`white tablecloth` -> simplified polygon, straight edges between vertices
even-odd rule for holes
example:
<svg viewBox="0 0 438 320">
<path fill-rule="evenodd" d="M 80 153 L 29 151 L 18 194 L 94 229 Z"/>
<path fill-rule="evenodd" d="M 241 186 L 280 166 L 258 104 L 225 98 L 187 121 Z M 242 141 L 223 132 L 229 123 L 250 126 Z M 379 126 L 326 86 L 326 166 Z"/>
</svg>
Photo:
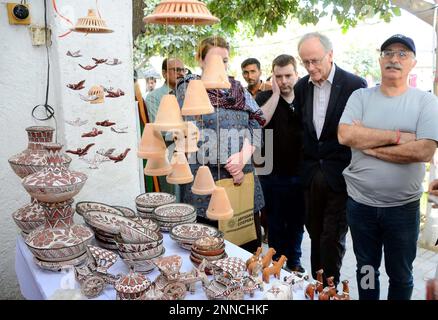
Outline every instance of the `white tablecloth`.
<svg viewBox="0 0 438 320">
<path fill-rule="evenodd" d="M 73 280 L 73 272 L 55 272 L 41 269 L 34 263 L 32 254 L 24 242 L 22 237 L 17 235 L 16 247 L 15 268 L 22 295 L 27 299 L 36 300 L 50 299 L 58 289 L 65 288 L 65 284 L 70 280 L 70 284 L 73 283 L 75 288 L 80 289 L 79 283 Z M 167 233 L 163 233 L 164 245 L 166 249 L 165 256 L 177 254 L 183 258 L 183 262 L 180 272 L 190 272 L 194 267 L 189 258 L 190 251 L 181 248 L 176 242 L 171 239 Z M 231 243 L 226 240 L 226 251 L 229 257 L 240 257 L 246 261 L 252 254 Z M 128 273 L 128 267 L 120 257 L 117 261 L 108 271 L 115 275 L 121 273 L 125 274 Z M 187 293 L 185 300 L 197 300 L 206 299 L 201 283 L 197 281 L 196 288 L 196 292 L 193 294 Z M 116 293 L 113 287 L 108 285 L 101 295 L 94 299 L 107 300 L 116 300 Z M 246 294 L 244 299 L 263 299 L 265 293 L 257 289 L 253 298 Z M 160 274 L 156 267 L 147 277 L 152 281 Z M 294 299 L 300 300 L 305 298 L 301 289 L 297 292 L 294 292 Z M 264 291 L 268 290 L 275 280 L 272 276 L 269 284 L 264 284 Z M 286 271 L 282 269 L 280 279 L 290 274 Z"/>
</svg>

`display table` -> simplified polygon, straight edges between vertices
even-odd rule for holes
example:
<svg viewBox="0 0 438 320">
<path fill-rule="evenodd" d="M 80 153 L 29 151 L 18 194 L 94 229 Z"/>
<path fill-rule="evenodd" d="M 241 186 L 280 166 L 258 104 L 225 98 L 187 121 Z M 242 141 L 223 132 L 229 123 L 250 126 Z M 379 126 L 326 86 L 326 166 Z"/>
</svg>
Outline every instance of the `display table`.
<svg viewBox="0 0 438 320">
<path fill-rule="evenodd" d="M 17 235 L 16 247 L 15 268 L 22 295 L 27 299 L 36 300 L 50 299 L 55 292 L 69 284 L 79 289 L 80 285 L 77 281 L 73 281 L 74 277 L 73 270 L 56 272 L 41 269 L 34 263 L 32 254 L 25 244 L 21 235 Z M 168 233 L 163 233 L 163 243 L 166 250 L 164 256 L 175 255 L 181 255 L 183 261 L 180 272 L 190 272 L 194 267 L 189 258 L 190 251 L 183 249 L 174 241 L 169 237 Z M 229 257 L 239 257 L 246 261 L 252 254 L 227 241 L 226 242 L 226 251 Z M 120 257 L 117 261 L 108 271 L 115 275 L 121 273 L 126 274 L 130 270 Z M 196 292 L 193 294 L 187 293 L 185 300 L 196 300 L 207 299 L 200 282 L 196 282 Z M 116 293 L 113 287 L 108 285 L 99 297 L 94 299 L 107 300 L 116 300 Z M 264 292 L 256 289 L 254 297 L 250 298 L 250 295 L 245 295 L 245 299 L 254 299 L 259 300 L 264 298 Z M 159 275 L 159 270 L 156 268 L 151 272 L 146 276 L 152 281 Z M 304 299 L 303 290 L 293 292 L 294 299 L 299 300 Z M 272 276 L 269 284 L 264 284 L 264 291 L 269 290 L 271 284 L 275 281 Z M 290 273 L 284 270 L 281 270 L 281 279 Z"/>
</svg>

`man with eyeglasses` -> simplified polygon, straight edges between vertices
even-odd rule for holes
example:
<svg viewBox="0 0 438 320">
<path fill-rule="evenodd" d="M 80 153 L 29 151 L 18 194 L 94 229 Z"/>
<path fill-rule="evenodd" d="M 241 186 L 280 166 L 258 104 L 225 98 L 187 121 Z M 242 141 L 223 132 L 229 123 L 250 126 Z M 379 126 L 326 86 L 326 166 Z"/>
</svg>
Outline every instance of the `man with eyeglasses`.
<svg viewBox="0 0 438 320">
<path fill-rule="evenodd" d="M 352 148 L 352 161 L 343 173 L 346 180 L 349 198 L 347 204 L 347 220 L 352 234 L 353 246 L 357 261 L 357 277 L 360 299 L 378 300 L 380 296 L 379 269 L 382 258 L 382 248 L 384 248 L 385 268 L 389 278 L 388 300 L 407 300 L 411 298 L 413 287 L 413 262 L 416 256 L 416 252 L 420 218 L 420 199 L 422 195 L 422 183 L 425 172 L 424 162 L 430 162 L 437 147 L 438 135 L 438 99 L 430 93 L 409 87 L 407 79 L 410 72 L 416 65 L 416 48 L 413 40 L 403 35 L 397 34 L 387 39 L 381 46 L 380 64 L 381 74 L 381 85 L 372 88 L 358 90 L 350 97 L 340 122 L 338 136 L 341 143 Z"/>
<path fill-rule="evenodd" d="M 149 122 L 151 123 L 155 122 L 156 115 L 162 98 L 165 95 L 170 94 L 174 94 L 177 82 L 181 79 L 183 79 L 187 71 L 182 61 L 176 58 L 167 58 L 163 60 L 162 67 L 162 75 L 166 82 L 161 87 L 150 92 L 146 97 L 146 106 Z M 158 179 L 160 187 L 160 191 L 170 193 L 176 195 L 178 202 L 179 198 L 179 186 L 167 183 L 165 176 L 159 176 Z M 166 136 L 166 147 L 173 143 L 172 139 L 168 138 L 171 136 Z"/>
<path fill-rule="evenodd" d="M 174 94 L 175 87 L 178 81 L 183 78 L 187 71 L 182 61 L 176 58 L 167 58 L 163 60 L 162 67 L 162 75 L 165 80 L 163 86 L 153 91 L 147 95 L 146 100 L 146 105 L 148 113 L 149 121 L 154 123 L 159 106 L 161 100 L 164 95 L 169 94 Z"/>
<path fill-rule="evenodd" d="M 349 148 L 339 144 L 337 137 L 337 127 L 346 103 L 352 92 L 367 85 L 365 80 L 342 69 L 333 62 L 333 50 L 331 41 L 324 35 L 316 32 L 303 35 L 298 44 L 298 51 L 303 65 L 309 74 L 298 81 L 294 88 L 295 96 L 295 107 L 299 109 L 302 115 L 303 127 L 303 141 L 304 157 L 302 175 L 302 182 L 305 190 L 306 219 L 305 224 L 311 240 L 311 263 L 312 275 L 316 280 L 316 272 L 322 268 L 326 277 L 333 276 L 336 286 L 339 282 L 340 271 L 345 250 L 345 237 L 348 230 L 345 213 L 347 197 L 346 187 L 342 172 L 350 162 L 351 152 Z"/>
</svg>

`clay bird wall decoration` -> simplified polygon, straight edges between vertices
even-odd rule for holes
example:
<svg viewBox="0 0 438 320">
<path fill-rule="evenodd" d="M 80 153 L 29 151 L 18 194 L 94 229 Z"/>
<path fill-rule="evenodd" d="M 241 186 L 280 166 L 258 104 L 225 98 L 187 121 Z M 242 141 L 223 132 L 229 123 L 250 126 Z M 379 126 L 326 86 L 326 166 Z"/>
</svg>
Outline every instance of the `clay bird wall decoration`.
<svg viewBox="0 0 438 320">
<path fill-rule="evenodd" d="M 78 148 L 75 150 L 66 150 L 66 153 L 69 153 L 77 155 L 81 157 L 87 154 L 90 148 L 96 144 L 92 143 L 90 144 L 89 144 L 83 148 Z"/>
<path fill-rule="evenodd" d="M 108 127 L 112 126 L 116 124 L 115 122 L 112 122 L 108 120 L 103 120 L 105 121 L 97 122 L 96 121 L 96 125 L 107 127 Z"/>
<path fill-rule="evenodd" d="M 81 80 L 83 81 L 80 81 L 76 84 L 72 83 L 74 84 L 67 84 L 67 87 L 73 90 L 79 90 L 84 89 L 84 86 L 85 80 Z"/>
<path fill-rule="evenodd" d="M 81 138 L 82 137 L 96 137 L 98 135 L 103 134 L 103 131 L 96 129 L 98 128 L 93 128 L 92 131 L 82 134 Z"/>
<path fill-rule="evenodd" d="M 120 155 L 114 156 L 110 155 L 107 157 L 115 162 L 113 163 L 115 163 L 123 161 L 131 149 L 129 148 L 127 148 L 124 152 L 119 154 Z"/>
<path fill-rule="evenodd" d="M 84 65 L 78 64 L 82 69 L 89 71 L 97 67 L 98 65 L 99 64 L 92 65 L 82 66 Z"/>
</svg>

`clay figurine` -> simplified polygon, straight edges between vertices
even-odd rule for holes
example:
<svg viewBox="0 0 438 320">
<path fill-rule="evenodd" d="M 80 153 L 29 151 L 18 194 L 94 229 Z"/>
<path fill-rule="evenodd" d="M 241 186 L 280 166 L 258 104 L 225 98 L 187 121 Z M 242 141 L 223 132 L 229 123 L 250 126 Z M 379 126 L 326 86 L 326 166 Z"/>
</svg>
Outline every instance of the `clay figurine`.
<svg viewBox="0 0 438 320">
<path fill-rule="evenodd" d="M 80 81 L 76 84 L 67 84 L 67 87 L 73 90 L 80 90 L 84 88 L 84 86 L 85 80 L 81 80 L 83 81 Z"/>
<path fill-rule="evenodd" d="M 79 64 L 79 66 L 85 70 L 89 71 L 97 67 L 98 65 L 96 64 L 92 66 L 93 65 L 82 66 L 84 65 Z"/>
<path fill-rule="evenodd" d="M 94 60 L 96 65 L 99 64 L 106 63 L 108 59 L 102 59 L 92 58 L 92 60 Z"/>
<path fill-rule="evenodd" d="M 249 265 L 253 262 L 257 261 L 259 257 L 262 252 L 262 247 L 258 247 L 257 250 L 254 255 L 247 260 L 246 263 L 247 269 Z"/>
<path fill-rule="evenodd" d="M 112 126 L 116 124 L 115 122 L 111 122 L 108 120 L 103 120 L 105 121 L 97 122 L 96 121 L 96 125 L 107 127 Z"/>
<path fill-rule="evenodd" d="M 275 278 L 280 279 L 280 273 L 283 266 L 287 259 L 286 256 L 282 255 L 281 256 L 278 261 L 273 261 L 273 266 L 264 268 L 263 271 L 263 280 L 265 283 L 269 283 L 270 279 L 270 275 L 272 275 L 273 274 Z"/>
<path fill-rule="evenodd" d="M 80 54 L 80 50 L 79 50 L 72 52 L 70 51 L 71 50 L 67 51 L 66 55 L 74 58 L 81 57 L 82 55 Z"/>
<path fill-rule="evenodd" d="M 110 155 L 107 157 L 115 162 L 113 163 L 115 163 L 123 161 L 126 156 L 131 149 L 129 148 L 128 148 L 122 153 L 121 152 L 118 156 L 114 156 Z"/>
<path fill-rule="evenodd" d="M 81 156 L 79 157 L 86 155 L 88 151 L 94 144 L 95 143 L 90 143 L 92 144 L 88 144 L 86 147 L 82 148 L 78 148 L 75 150 L 66 150 L 66 153 L 70 153 L 73 154 Z"/>
<path fill-rule="evenodd" d="M 98 135 L 103 134 L 103 131 L 99 130 L 96 129 L 98 128 L 93 128 L 92 131 L 82 134 L 81 138 L 82 137 L 96 137 Z"/>
</svg>

